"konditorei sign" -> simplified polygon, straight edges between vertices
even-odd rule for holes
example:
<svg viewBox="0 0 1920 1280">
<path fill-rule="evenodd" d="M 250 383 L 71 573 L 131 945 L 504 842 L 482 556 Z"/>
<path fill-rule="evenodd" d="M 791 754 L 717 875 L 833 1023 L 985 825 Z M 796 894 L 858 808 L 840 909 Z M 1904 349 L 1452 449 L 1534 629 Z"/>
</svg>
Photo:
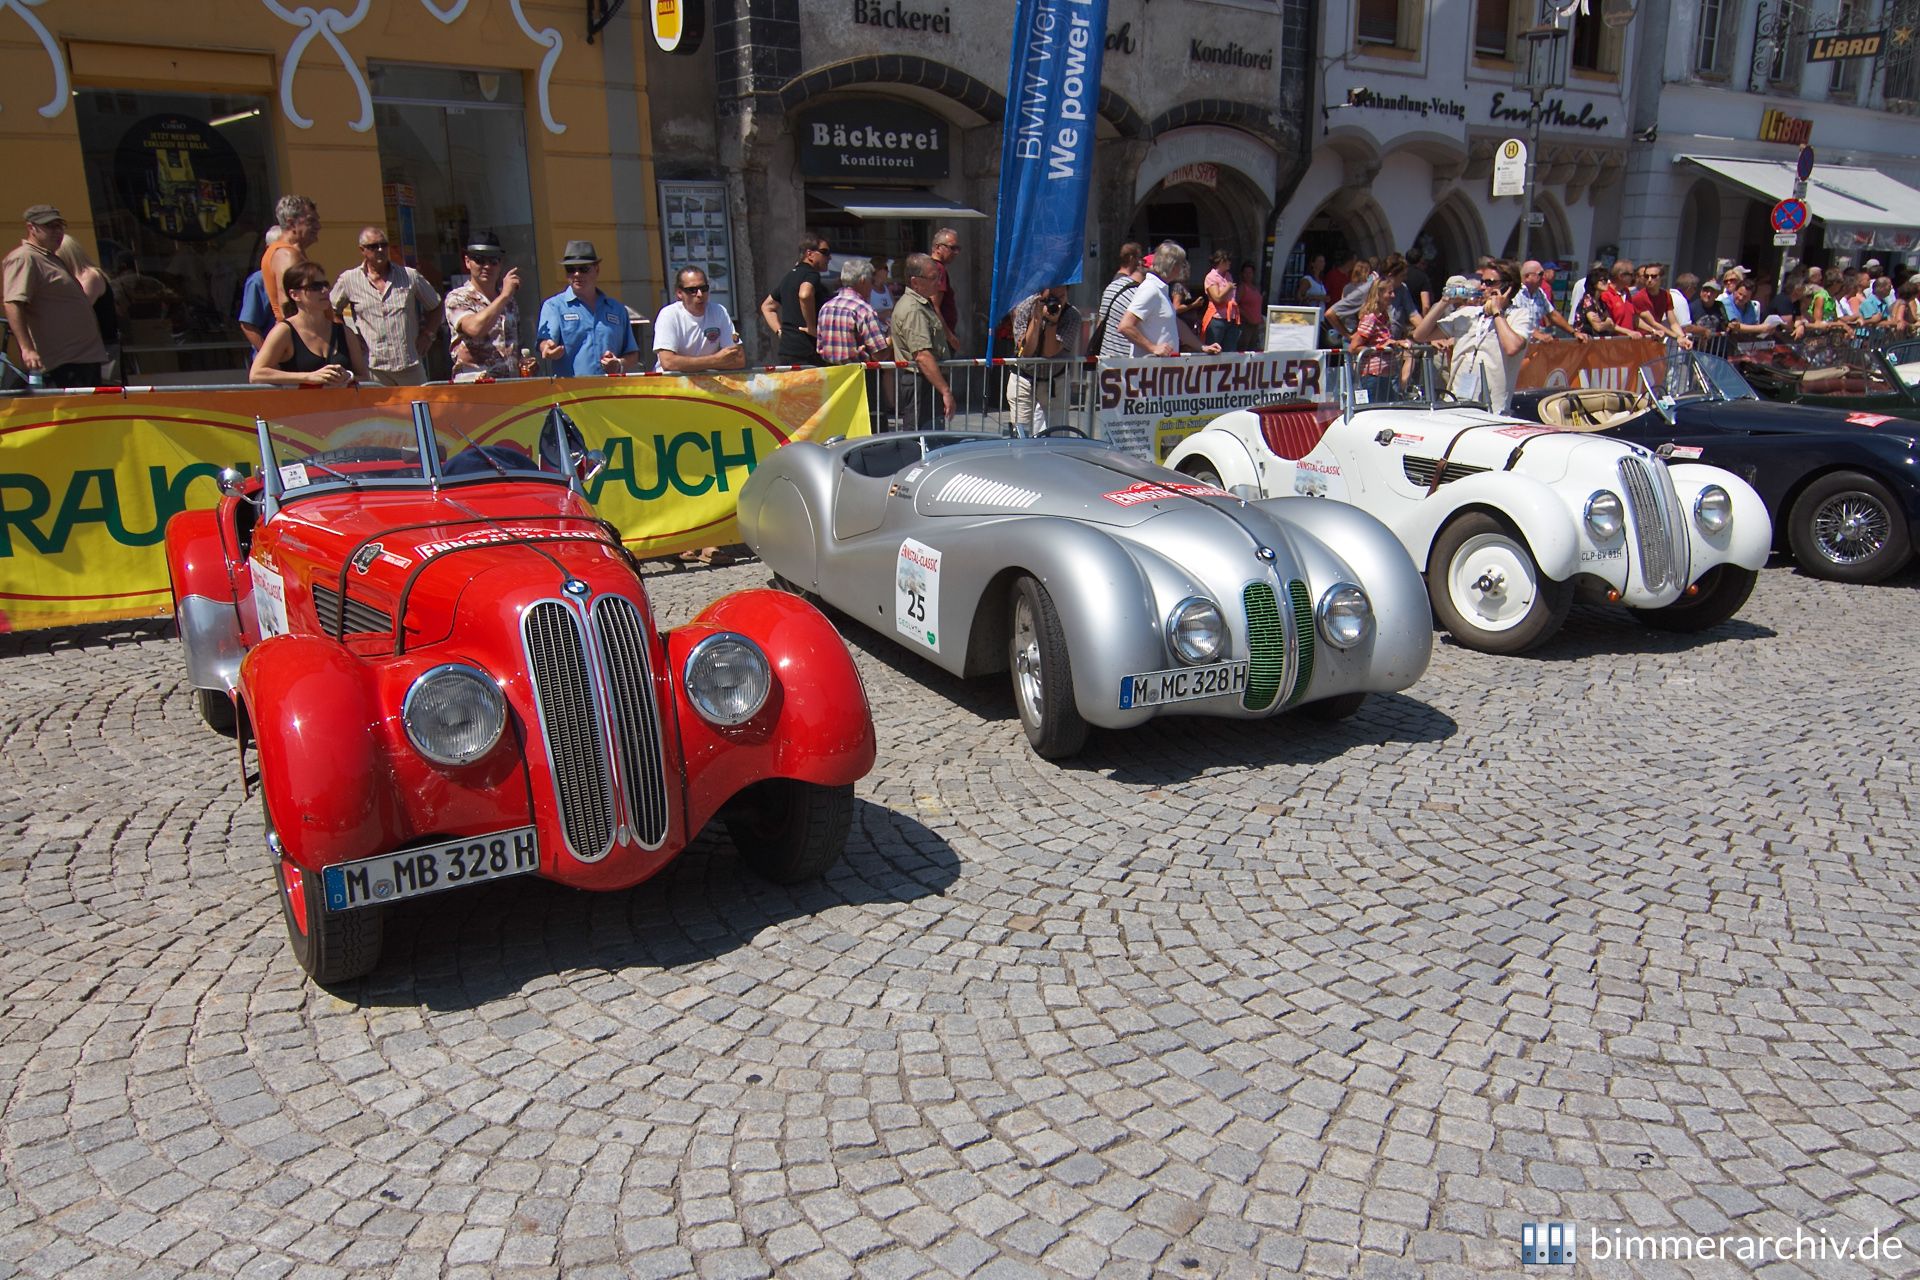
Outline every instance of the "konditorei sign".
<svg viewBox="0 0 1920 1280">
<path fill-rule="evenodd" d="M 801 174 L 809 178 L 854 179 L 893 178 L 922 181 L 946 178 L 949 172 L 949 124 L 935 114 L 895 100 L 875 98 L 869 101 L 831 103 L 798 114 L 798 162 Z"/>
</svg>

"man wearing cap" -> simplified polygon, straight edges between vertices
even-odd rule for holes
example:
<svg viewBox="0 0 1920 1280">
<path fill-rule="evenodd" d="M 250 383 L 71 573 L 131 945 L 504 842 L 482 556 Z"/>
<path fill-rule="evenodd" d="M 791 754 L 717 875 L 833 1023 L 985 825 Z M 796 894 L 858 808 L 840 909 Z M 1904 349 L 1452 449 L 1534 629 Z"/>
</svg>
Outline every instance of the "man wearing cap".
<svg viewBox="0 0 1920 1280">
<path fill-rule="evenodd" d="M 427 381 L 424 356 L 440 326 L 442 297 L 419 273 L 391 259 L 385 229 L 369 225 L 359 231 L 360 265 L 340 273 L 331 292 L 331 304 L 366 347 L 370 381 L 387 386 L 418 386 Z"/>
<path fill-rule="evenodd" d="M 568 287 L 543 302 L 537 329 L 541 357 L 558 363 L 556 371 L 561 376 L 617 375 L 637 367 L 640 354 L 625 305 L 598 290 L 599 256 L 590 240 L 569 240 L 564 247 L 562 263 L 569 281 Z"/>
<path fill-rule="evenodd" d="M 6 256 L 2 270 L 5 313 L 21 352 L 22 363 L 30 376 L 39 375 L 47 386 L 67 388 L 97 386 L 107 354 L 86 286 L 58 255 L 67 224 L 57 208 L 42 204 L 25 209 L 26 238 Z"/>
<path fill-rule="evenodd" d="M 517 299 L 521 278 L 517 268 L 503 270 L 503 251 L 492 231 L 478 233 L 465 250 L 465 266 L 470 280 L 447 293 L 443 307 L 450 334 L 453 379 L 457 382 L 470 382 L 484 376 L 496 379 L 515 377 L 522 373 L 518 354 L 520 332 Z"/>
</svg>

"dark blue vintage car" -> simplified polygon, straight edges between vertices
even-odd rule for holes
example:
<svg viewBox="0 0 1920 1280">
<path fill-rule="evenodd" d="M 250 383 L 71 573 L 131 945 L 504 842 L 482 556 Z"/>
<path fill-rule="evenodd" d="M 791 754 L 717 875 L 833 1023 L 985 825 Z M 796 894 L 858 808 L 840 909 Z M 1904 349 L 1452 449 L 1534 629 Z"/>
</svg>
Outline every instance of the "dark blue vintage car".
<svg viewBox="0 0 1920 1280">
<path fill-rule="evenodd" d="M 1787 551 L 1810 575 L 1845 582 L 1878 582 L 1904 567 L 1911 560 L 1920 514 L 1920 423 L 1880 412 L 1777 403 L 1761 399 L 1730 362 L 1713 355 L 1683 352 L 1642 365 L 1633 391 L 1593 388 L 1530 391 L 1514 396 L 1515 415 L 1572 430 L 1604 431 L 1647 446 L 1669 459 L 1703 462 L 1730 470 L 1755 486 L 1773 519 L 1777 550 Z"/>
</svg>

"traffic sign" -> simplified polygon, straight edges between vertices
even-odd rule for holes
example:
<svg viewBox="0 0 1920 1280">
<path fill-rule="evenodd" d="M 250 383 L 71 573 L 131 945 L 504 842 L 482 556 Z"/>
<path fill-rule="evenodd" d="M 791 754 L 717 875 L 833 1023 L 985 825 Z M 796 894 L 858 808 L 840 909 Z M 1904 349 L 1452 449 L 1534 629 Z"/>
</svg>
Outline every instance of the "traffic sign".
<svg viewBox="0 0 1920 1280">
<path fill-rule="evenodd" d="M 1496 197 L 1524 195 L 1525 191 L 1525 176 L 1527 161 L 1527 147 L 1521 139 L 1513 138 L 1504 141 L 1497 150 L 1493 171 L 1492 195 Z"/>
<path fill-rule="evenodd" d="M 1809 210 L 1804 200 L 1789 197 L 1781 200 L 1773 206 L 1770 217 L 1771 224 L 1774 231 L 1780 233 L 1797 233 L 1806 226 L 1809 216 Z"/>
<path fill-rule="evenodd" d="M 1803 182 L 1809 179 L 1815 163 L 1815 156 L 1814 149 L 1809 145 L 1803 145 L 1798 157 L 1796 173 L 1797 179 Z"/>
<path fill-rule="evenodd" d="M 1799 233 L 1795 232 L 1784 232 L 1773 235 L 1773 244 L 1777 247 L 1793 247 L 1799 239 Z"/>
</svg>

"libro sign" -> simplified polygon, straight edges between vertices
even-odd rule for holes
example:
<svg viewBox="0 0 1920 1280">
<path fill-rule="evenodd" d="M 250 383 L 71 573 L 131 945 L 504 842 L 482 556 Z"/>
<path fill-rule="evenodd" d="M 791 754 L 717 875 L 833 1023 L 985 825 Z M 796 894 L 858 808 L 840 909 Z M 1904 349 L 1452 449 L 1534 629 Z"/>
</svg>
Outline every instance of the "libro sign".
<svg viewBox="0 0 1920 1280">
<path fill-rule="evenodd" d="M 809 178 L 889 178 L 932 180 L 948 177 L 949 124 L 931 113 L 898 101 L 874 99 L 870 102 L 840 102 L 802 112 L 798 118 L 800 173 Z"/>
<path fill-rule="evenodd" d="M 1795 144 L 1806 144 L 1810 139 L 1813 124 L 1811 120 L 1791 116 L 1777 109 L 1769 108 L 1764 111 L 1759 137 L 1761 141 Z"/>
</svg>

